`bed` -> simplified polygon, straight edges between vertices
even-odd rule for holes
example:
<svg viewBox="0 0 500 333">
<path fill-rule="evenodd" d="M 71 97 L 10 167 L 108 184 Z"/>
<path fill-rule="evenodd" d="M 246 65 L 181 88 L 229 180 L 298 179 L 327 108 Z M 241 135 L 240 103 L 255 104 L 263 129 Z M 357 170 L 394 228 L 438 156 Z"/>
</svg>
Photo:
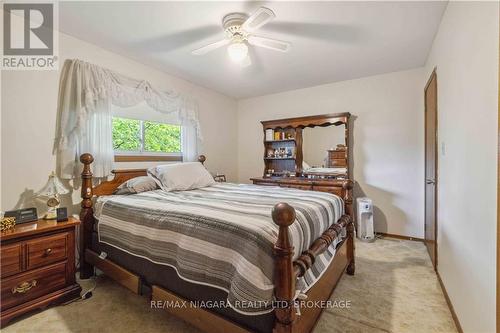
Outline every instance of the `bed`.
<svg viewBox="0 0 500 333">
<path fill-rule="evenodd" d="M 80 216 L 82 220 L 80 278 L 89 278 L 95 266 L 130 290 L 139 293 L 150 288 L 153 303 L 207 332 L 310 332 L 323 309 L 315 307 L 300 308 L 297 298 L 306 295 L 310 301 L 327 300 L 343 272 L 354 275 L 354 252 L 352 210 L 352 183 L 349 179 L 338 183 L 344 198 L 327 193 L 225 183 L 189 191 L 169 192 L 158 190 L 124 196 L 112 195 L 115 189 L 126 180 L 146 174 L 146 170 L 116 170 L 114 179 L 94 186 L 90 167 L 94 157 L 85 153 L 80 159 L 84 166 L 82 174 L 82 210 Z M 190 301 L 196 304 L 224 304 L 228 306 L 164 307 L 165 302 L 181 302 Z M 205 157 L 201 156 L 199 160 L 203 164 Z"/>
</svg>

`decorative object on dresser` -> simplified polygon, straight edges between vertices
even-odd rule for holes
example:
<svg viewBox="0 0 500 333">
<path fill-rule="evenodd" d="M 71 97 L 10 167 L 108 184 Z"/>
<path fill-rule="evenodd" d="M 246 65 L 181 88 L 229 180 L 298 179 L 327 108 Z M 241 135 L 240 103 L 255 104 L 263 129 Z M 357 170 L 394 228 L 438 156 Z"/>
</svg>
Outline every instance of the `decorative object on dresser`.
<svg viewBox="0 0 500 333">
<path fill-rule="evenodd" d="M 54 220 L 45 220 L 41 219 L 32 223 L 17 224 L 14 228 L 0 233 L 1 249 L 1 308 L 0 317 L 2 327 L 15 317 L 32 310 L 45 307 L 51 304 L 65 302 L 78 297 L 81 290 L 75 279 L 75 229 L 80 223 L 78 219 L 71 218 L 65 222 L 58 222 Z"/>
<path fill-rule="evenodd" d="M 226 182 L 226 176 L 223 174 L 218 174 L 218 173 L 214 176 L 214 180 L 217 182 Z"/>
<path fill-rule="evenodd" d="M 62 183 L 53 171 L 49 176 L 48 181 L 44 187 L 35 194 L 39 197 L 48 198 L 47 202 L 48 210 L 43 219 L 57 219 L 57 213 L 56 211 L 60 204 L 59 195 L 69 193 L 69 191 Z"/>
<path fill-rule="evenodd" d="M 15 217 L 3 217 L 1 218 L 0 227 L 0 231 L 4 231 L 12 229 L 15 227 L 16 221 Z"/>
<path fill-rule="evenodd" d="M 56 214 L 57 216 L 56 221 L 59 222 L 68 221 L 68 214 L 66 206 L 61 208 L 57 208 L 56 210 Z"/>
<path fill-rule="evenodd" d="M 9 211 L 4 212 L 4 217 L 11 217 L 15 218 L 15 222 L 18 224 L 30 222 L 37 221 L 38 219 L 37 209 L 33 207 L 31 208 L 25 208 L 17 210 Z"/>
</svg>

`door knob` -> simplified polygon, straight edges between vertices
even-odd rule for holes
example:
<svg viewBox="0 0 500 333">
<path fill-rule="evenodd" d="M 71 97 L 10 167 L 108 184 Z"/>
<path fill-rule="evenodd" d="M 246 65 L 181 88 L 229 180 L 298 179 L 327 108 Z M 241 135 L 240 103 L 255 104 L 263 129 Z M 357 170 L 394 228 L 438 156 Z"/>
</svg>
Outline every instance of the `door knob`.
<svg viewBox="0 0 500 333">
<path fill-rule="evenodd" d="M 426 179 L 426 184 L 435 184 L 436 183 L 434 179 Z"/>
</svg>

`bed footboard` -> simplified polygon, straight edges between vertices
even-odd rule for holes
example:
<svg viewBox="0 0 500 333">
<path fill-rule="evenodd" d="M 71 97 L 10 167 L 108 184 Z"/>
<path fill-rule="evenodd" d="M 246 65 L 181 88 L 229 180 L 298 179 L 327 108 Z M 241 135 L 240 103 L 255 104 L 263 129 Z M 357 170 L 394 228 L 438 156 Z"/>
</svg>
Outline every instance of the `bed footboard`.
<svg viewBox="0 0 500 333">
<path fill-rule="evenodd" d="M 296 310 L 294 306 L 295 287 L 295 283 L 297 279 L 305 274 L 307 270 L 311 268 L 315 261 L 316 257 L 325 251 L 339 234 L 344 227 L 347 229 L 347 239 L 345 240 L 347 249 L 347 264 L 346 271 L 349 275 L 353 275 L 355 270 L 354 249 L 354 224 L 351 215 L 344 215 L 318 238 L 314 242 L 309 249 L 305 251 L 293 262 L 294 249 L 290 241 L 288 228 L 295 220 L 295 211 L 293 207 L 285 203 L 279 203 L 273 207 L 272 216 L 273 220 L 279 227 L 278 240 L 274 247 L 275 261 L 275 273 L 274 278 L 275 292 L 275 296 L 278 306 L 275 310 L 276 320 L 274 330 L 275 333 L 287 333 L 298 332 L 298 326 L 296 320 Z M 310 321 L 311 325 L 302 323 L 301 327 L 307 327 L 306 331 L 310 331 L 314 325 L 317 316 L 313 318 L 303 318 L 303 321 Z M 324 296 L 329 296 L 335 286 L 337 281 L 331 281 L 329 285 L 330 291 L 325 290 L 328 294 Z M 352 210 L 349 210 L 346 206 L 346 212 L 352 214 Z M 344 198 L 345 203 L 349 199 L 352 203 L 352 198 Z M 345 192 L 349 193 L 352 186 L 346 185 L 350 188 Z"/>
</svg>

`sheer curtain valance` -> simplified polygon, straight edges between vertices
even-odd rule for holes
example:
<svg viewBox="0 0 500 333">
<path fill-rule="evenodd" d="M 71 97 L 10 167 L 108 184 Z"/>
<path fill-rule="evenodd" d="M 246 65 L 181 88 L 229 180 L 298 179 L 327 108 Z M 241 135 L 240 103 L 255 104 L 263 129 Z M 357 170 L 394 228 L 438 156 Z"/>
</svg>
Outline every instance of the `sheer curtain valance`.
<svg viewBox="0 0 500 333">
<path fill-rule="evenodd" d="M 81 153 L 89 152 L 94 155 L 93 173 L 97 177 L 105 177 L 109 175 L 113 167 L 114 156 L 112 140 L 112 118 L 111 105 L 126 107 L 134 106 L 140 103 L 145 102 L 156 111 L 169 115 L 169 119 L 182 126 L 185 131 L 191 137 L 183 139 L 183 151 L 185 160 L 191 160 L 196 157 L 199 151 L 202 139 L 201 131 L 198 118 L 197 102 L 191 98 L 172 91 L 166 91 L 155 88 L 149 81 L 132 79 L 113 71 L 79 60 L 67 60 L 62 70 L 60 81 L 58 109 L 58 119 L 54 151 L 57 155 L 58 173 L 62 178 L 73 178 L 78 175 L 80 169 L 78 160 Z"/>
</svg>

